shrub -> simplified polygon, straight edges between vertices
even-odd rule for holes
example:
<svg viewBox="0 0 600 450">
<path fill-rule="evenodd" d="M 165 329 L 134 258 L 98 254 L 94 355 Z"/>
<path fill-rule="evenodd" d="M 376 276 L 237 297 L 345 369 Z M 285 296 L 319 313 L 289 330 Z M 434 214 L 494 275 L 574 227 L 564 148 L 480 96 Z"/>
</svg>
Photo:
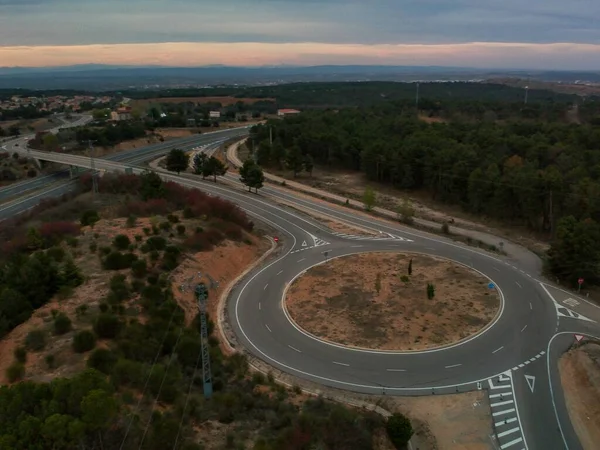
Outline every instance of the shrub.
<svg viewBox="0 0 600 450">
<path fill-rule="evenodd" d="M 77 317 L 85 315 L 88 309 L 88 305 L 86 304 L 81 304 L 83 305 L 79 305 L 75 310 Z"/>
<path fill-rule="evenodd" d="M 24 377 L 25 371 L 25 366 L 21 363 L 15 362 L 9 366 L 6 370 L 6 376 L 9 382 L 13 383 L 20 380 Z"/>
<path fill-rule="evenodd" d="M 164 250 L 167 244 L 166 239 L 160 236 L 152 236 L 146 240 L 146 243 L 150 249 L 151 250 Z"/>
<path fill-rule="evenodd" d="M 72 345 L 73 349 L 76 353 L 83 353 L 91 350 L 95 347 L 96 343 L 96 338 L 93 332 L 88 330 L 84 330 L 75 334 Z"/>
<path fill-rule="evenodd" d="M 134 215 L 129 215 L 126 222 L 126 226 L 130 228 L 132 228 L 136 226 L 137 220 L 136 216 Z"/>
<path fill-rule="evenodd" d="M 51 369 L 55 368 L 56 362 L 55 355 L 51 354 L 50 354 L 45 357 L 45 361 L 47 365 L 48 368 Z"/>
<path fill-rule="evenodd" d="M 112 369 L 116 363 L 117 359 L 116 355 L 111 351 L 107 349 L 99 348 L 91 353 L 89 358 L 87 362 L 87 366 L 95 369 L 105 374 L 109 375 Z"/>
<path fill-rule="evenodd" d="M 185 234 L 186 229 L 185 225 L 181 224 L 178 224 L 176 228 L 178 235 L 179 235 L 181 236 Z"/>
<path fill-rule="evenodd" d="M 36 329 L 28 333 L 25 340 L 25 347 L 31 351 L 40 351 L 44 349 L 46 344 L 46 336 L 44 331 L 40 329 Z"/>
<path fill-rule="evenodd" d="M 16 360 L 20 363 L 25 363 L 27 359 L 27 350 L 23 347 L 19 346 L 21 347 L 17 347 L 14 351 L 14 356 Z"/>
<path fill-rule="evenodd" d="M 151 233 L 151 229 L 149 227 L 145 227 L 144 226 L 143 231 L 146 236 L 149 236 Z"/>
<path fill-rule="evenodd" d="M 99 315 L 94 324 L 94 330 L 98 336 L 98 337 L 106 339 L 111 339 L 117 336 L 121 328 L 121 323 L 117 316 L 107 313 L 103 313 Z"/>
<path fill-rule="evenodd" d="M 130 268 L 132 263 L 138 259 L 136 255 L 132 253 L 125 254 L 118 252 L 112 252 L 104 258 L 102 265 L 105 270 L 120 270 Z"/>
<path fill-rule="evenodd" d="M 49 248 L 46 252 L 48 256 L 57 262 L 62 262 L 65 256 L 65 251 L 62 247 L 56 246 Z"/>
<path fill-rule="evenodd" d="M 171 222 L 167 221 L 160 223 L 160 229 L 164 231 L 169 231 L 172 227 L 172 226 Z"/>
<path fill-rule="evenodd" d="M 407 283 L 411 280 L 410 279 L 407 275 L 402 275 L 400 278 L 401 281 L 405 283 Z"/>
<path fill-rule="evenodd" d="M 174 214 L 170 214 L 167 216 L 167 220 L 172 223 L 175 224 L 179 222 L 180 221 L 178 216 Z"/>
<path fill-rule="evenodd" d="M 390 440 L 396 449 L 404 449 L 408 443 L 414 432 L 411 424 L 408 418 L 399 413 L 395 413 L 387 419 L 386 430 Z"/>
<path fill-rule="evenodd" d="M 150 260 L 153 261 L 157 261 L 159 259 L 160 255 L 160 253 L 156 250 L 154 250 L 150 252 Z"/>
<path fill-rule="evenodd" d="M 71 247 L 74 248 L 78 246 L 79 242 L 77 238 L 73 237 L 67 237 L 66 240 L 67 244 Z"/>
<path fill-rule="evenodd" d="M 444 222 L 441 226 L 441 231 L 442 233 L 447 235 L 451 233 L 450 232 L 449 226 L 447 222 Z"/>
<path fill-rule="evenodd" d="M 139 243 L 140 242 L 142 241 L 143 237 L 140 235 L 135 235 L 134 237 L 135 241 Z"/>
<path fill-rule="evenodd" d="M 131 242 L 128 236 L 121 234 L 120 234 L 116 236 L 115 237 L 113 241 L 113 246 L 120 250 L 124 250 L 128 249 L 128 248 L 131 243 Z"/>
<path fill-rule="evenodd" d="M 107 303 L 103 302 L 99 304 L 99 310 L 103 313 L 108 311 L 109 307 L 109 305 Z"/>
<path fill-rule="evenodd" d="M 71 222 L 63 221 L 61 222 L 50 222 L 42 224 L 39 229 L 39 232 L 43 240 L 46 247 L 56 245 L 69 236 L 73 237 L 80 234 L 80 225 Z"/>
<path fill-rule="evenodd" d="M 89 250 L 92 252 L 96 252 L 98 247 L 96 242 L 91 242 L 89 246 Z"/>
<path fill-rule="evenodd" d="M 93 228 L 96 222 L 100 221 L 100 216 L 96 210 L 87 210 L 82 213 L 80 220 L 81 225 L 84 226 L 90 226 Z"/>
<path fill-rule="evenodd" d="M 125 275 L 121 274 L 118 274 L 111 277 L 110 284 L 110 296 L 113 302 L 120 302 L 130 297 L 130 293 L 129 288 L 127 284 Z"/>
<path fill-rule="evenodd" d="M 147 271 L 147 265 L 145 260 L 141 259 L 134 262 L 131 267 L 133 276 L 137 278 L 141 278 L 145 276 Z"/>
<path fill-rule="evenodd" d="M 429 283 L 427 285 L 427 298 L 431 300 L 432 299 L 434 298 L 435 294 L 435 287 L 433 284 Z"/>
<path fill-rule="evenodd" d="M 214 229 L 210 229 L 202 233 L 190 236 L 185 240 L 184 245 L 189 248 L 196 251 L 209 251 L 216 245 L 223 241 L 224 237 L 222 233 L 218 230 Z"/>
<path fill-rule="evenodd" d="M 58 335 L 62 335 L 68 332 L 72 329 L 72 325 L 71 321 L 68 316 L 63 313 L 58 313 L 54 320 L 54 332 Z"/>
<path fill-rule="evenodd" d="M 100 251 L 101 255 L 105 256 L 111 253 L 111 248 L 106 246 L 104 246 L 100 248 Z"/>
</svg>

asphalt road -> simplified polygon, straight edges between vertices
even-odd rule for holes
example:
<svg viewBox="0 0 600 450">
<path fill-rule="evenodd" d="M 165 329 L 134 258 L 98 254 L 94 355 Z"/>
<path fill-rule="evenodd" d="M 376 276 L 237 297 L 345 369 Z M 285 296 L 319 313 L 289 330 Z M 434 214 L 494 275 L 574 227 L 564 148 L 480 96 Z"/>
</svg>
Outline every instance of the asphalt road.
<svg viewBox="0 0 600 450">
<path fill-rule="evenodd" d="M 250 215 L 281 231 L 280 256 L 269 264 L 253 272 L 233 290 L 228 308 L 230 322 L 241 346 L 257 357 L 284 371 L 324 385 L 366 393 L 394 395 L 431 395 L 485 389 L 489 396 L 496 436 L 495 445 L 502 449 L 581 449 L 568 417 L 557 372 L 558 357 L 573 341 L 572 332 L 584 332 L 600 336 L 597 323 L 587 319 L 597 314 L 597 309 L 581 299 L 576 304 L 568 303 L 572 296 L 550 286 L 524 270 L 518 262 L 491 255 L 447 239 L 355 214 L 345 209 L 268 187 L 259 195 L 247 193 L 231 175 L 225 178 L 234 186 L 200 180 L 190 175 L 179 176 L 160 170 L 161 177 L 235 202 Z M 364 251 L 414 251 L 446 257 L 476 269 L 489 278 L 503 298 L 501 312 L 493 324 L 475 337 L 445 348 L 418 352 L 380 352 L 347 348 L 322 342 L 298 329 L 288 318 L 282 305 L 283 290 L 302 272 L 329 259 Z M 381 232 L 379 237 L 347 237 L 334 233 L 301 213 L 273 202 L 274 196 L 312 210 Z M 89 168 L 89 158 L 77 156 L 30 151 L 32 157 Z M 114 171 L 129 166 L 138 174 L 145 167 L 97 159 L 94 166 L 100 171 Z"/>
</svg>

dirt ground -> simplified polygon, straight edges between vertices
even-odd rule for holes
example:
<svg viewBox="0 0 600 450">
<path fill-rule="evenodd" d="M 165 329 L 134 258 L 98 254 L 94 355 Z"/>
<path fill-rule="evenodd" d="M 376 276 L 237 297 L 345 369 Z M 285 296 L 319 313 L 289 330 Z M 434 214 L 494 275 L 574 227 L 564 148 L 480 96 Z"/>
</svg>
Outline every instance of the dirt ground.
<svg viewBox="0 0 600 450">
<path fill-rule="evenodd" d="M 139 218 L 134 228 L 125 227 L 125 218 L 100 220 L 93 229 L 85 227 L 82 231 L 77 248 L 72 249 L 64 246 L 72 255 L 77 265 L 87 278 L 86 282 L 65 299 L 60 299 L 58 295 L 45 305 L 34 312 L 33 316 L 26 322 L 17 327 L 0 341 L 0 384 L 8 383 L 5 377 L 6 368 L 14 362 L 13 353 L 16 347 L 23 345 L 27 334 L 34 329 L 43 329 L 46 333 L 47 346 L 41 352 L 28 352 L 26 365 L 25 378 L 36 381 L 48 381 L 59 376 L 69 376 L 84 369 L 87 356 L 75 353 L 71 347 L 72 339 L 75 332 L 92 327 L 92 319 L 97 311 L 99 304 L 108 292 L 109 280 L 116 272 L 103 270 L 98 256 L 90 253 L 89 246 L 95 239 L 99 248 L 110 245 L 115 235 L 126 234 L 135 243 L 135 235 L 144 235 L 143 228 L 150 226 L 150 219 Z M 178 287 L 190 278 L 198 282 L 197 271 L 203 271 L 205 281 L 206 268 L 210 267 L 209 275 L 218 283 L 218 287 L 210 291 L 211 298 L 215 299 L 215 303 L 209 302 L 209 314 L 216 318 L 216 303 L 221 291 L 244 270 L 246 266 L 259 257 L 265 250 L 265 241 L 253 236 L 248 236 L 253 244 L 225 243 L 212 251 L 190 255 L 184 259 L 176 271 L 172 281 L 173 291 L 177 300 L 185 311 L 187 323 L 191 322 L 197 310 L 189 288 L 183 293 Z M 61 336 L 55 336 L 52 332 L 53 311 L 66 313 L 73 322 L 73 331 Z M 127 314 L 143 320 L 141 308 L 137 305 L 138 296 L 134 296 L 131 300 L 126 302 Z M 49 369 L 45 359 L 49 355 L 54 355 L 56 362 L 56 369 Z M 77 307 L 86 304 L 88 309 L 84 314 L 76 314 Z M 190 230 L 193 226 L 182 221 Z M 98 347 L 105 344 L 99 340 Z M 127 269 L 123 274 L 130 274 Z"/>
<path fill-rule="evenodd" d="M 507 237 L 512 241 L 532 249 L 537 252 L 544 252 L 548 250 L 549 244 L 543 241 L 543 236 L 539 236 L 521 227 L 512 227 L 488 218 L 470 215 L 456 206 L 437 203 L 432 200 L 430 194 L 426 192 L 412 191 L 408 193 L 383 184 L 368 182 L 362 173 L 356 172 L 335 170 L 315 166 L 312 177 L 302 172 L 295 178 L 288 171 L 268 170 L 273 174 L 347 198 L 361 201 L 367 184 L 376 191 L 376 205 L 395 212 L 407 198 L 416 212 L 414 216 L 442 224 L 453 219 L 454 225 L 461 228 L 477 230 Z M 239 152 L 240 158 L 248 151 L 242 147 Z"/>
<path fill-rule="evenodd" d="M 563 354 L 559 363 L 559 370 L 567 407 L 572 424 L 582 445 L 585 450 L 596 450 L 600 441 L 600 345 L 596 343 L 589 343 Z"/>
<path fill-rule="evenodd" d="M 222 106 L 229 106 L 241 101 L 246 104 L 252 104 L 259 101 L 276 101 L 272 98 L 238 98 L 227 96 L 223 97 L 194 97 L 154 98 L 138 100 L 131 100 L 131 107 L 148 107 L 148 105 L 159 103 L 184 103 L 189 102 L 201 104 L 212 103 L 221 103 Z"/>
<path fill-rule="evenodd" d="M 441 258 L 418 254 L 380 253 L 366 253 L 334 259 L 325 264 L 312 268 L 294 282 L 287 294 L 285 301 L 289 314 L 300 327 L 321 338 L 344 345 L 385 350 L 416 350 L 440 346 L 459 341 L 478 332 L 495 317 L 500 305 L 498 294 L 487 287 L 488 279 L 461 265 Z M 435 296 L 431 301 L 427 297 L 427 283 L 435 285 Z M 408 264 L 412 257 L 412 276 L 407 275 Z"/>
</svg>

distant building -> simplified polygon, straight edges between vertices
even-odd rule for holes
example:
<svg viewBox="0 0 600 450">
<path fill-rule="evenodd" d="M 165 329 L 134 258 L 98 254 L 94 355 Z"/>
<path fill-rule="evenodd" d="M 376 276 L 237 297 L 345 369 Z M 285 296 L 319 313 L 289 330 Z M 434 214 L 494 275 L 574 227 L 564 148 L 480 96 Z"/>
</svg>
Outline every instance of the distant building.
<svg viewBox="0 0 600 450">
<path fill-rule="evenodd" d="M 220 111 L 210 111 L 209 114 L 209 118 L 213 119 L 217 119 L 220 118 L 221 115 Z"/>
<path fill-rule="evenodd" d="M 120 121 L 131 120 L 132 116 L 131 112 L 132 108 L 128 106 L 124 106 L 126 107 L 120 107 L 116 110 L 111 112 L 111 120 L 116 121 Z"/>
<path fill-rule="evenodd" d="M 282 117 L 288 115 L 290 115 L 299 114 L 301 111 L 293 109 L 279 109 L 277 113 L 278 116 Z"/>
</svg>

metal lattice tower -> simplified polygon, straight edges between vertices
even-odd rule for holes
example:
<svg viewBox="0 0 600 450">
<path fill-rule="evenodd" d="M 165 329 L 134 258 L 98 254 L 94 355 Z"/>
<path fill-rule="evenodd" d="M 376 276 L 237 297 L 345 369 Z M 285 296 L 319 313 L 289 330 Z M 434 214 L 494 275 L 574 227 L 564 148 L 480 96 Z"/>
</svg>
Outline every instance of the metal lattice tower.
<svg viewBox="0 0 600 450">
<path fill-rule="evenodd" d="M 206 304 L 208 296 L 208 289 L 204 283 L 201 283 L 196 286 L 195 291 L 198 302 L 200 312 L 201 328 L 201 348 L 202 358 L 203 380 L 204 394 L 205 398 L 210 398 L 213 391 L 209 349 L 207 324 L 206 309 Z"/>
</svg>

